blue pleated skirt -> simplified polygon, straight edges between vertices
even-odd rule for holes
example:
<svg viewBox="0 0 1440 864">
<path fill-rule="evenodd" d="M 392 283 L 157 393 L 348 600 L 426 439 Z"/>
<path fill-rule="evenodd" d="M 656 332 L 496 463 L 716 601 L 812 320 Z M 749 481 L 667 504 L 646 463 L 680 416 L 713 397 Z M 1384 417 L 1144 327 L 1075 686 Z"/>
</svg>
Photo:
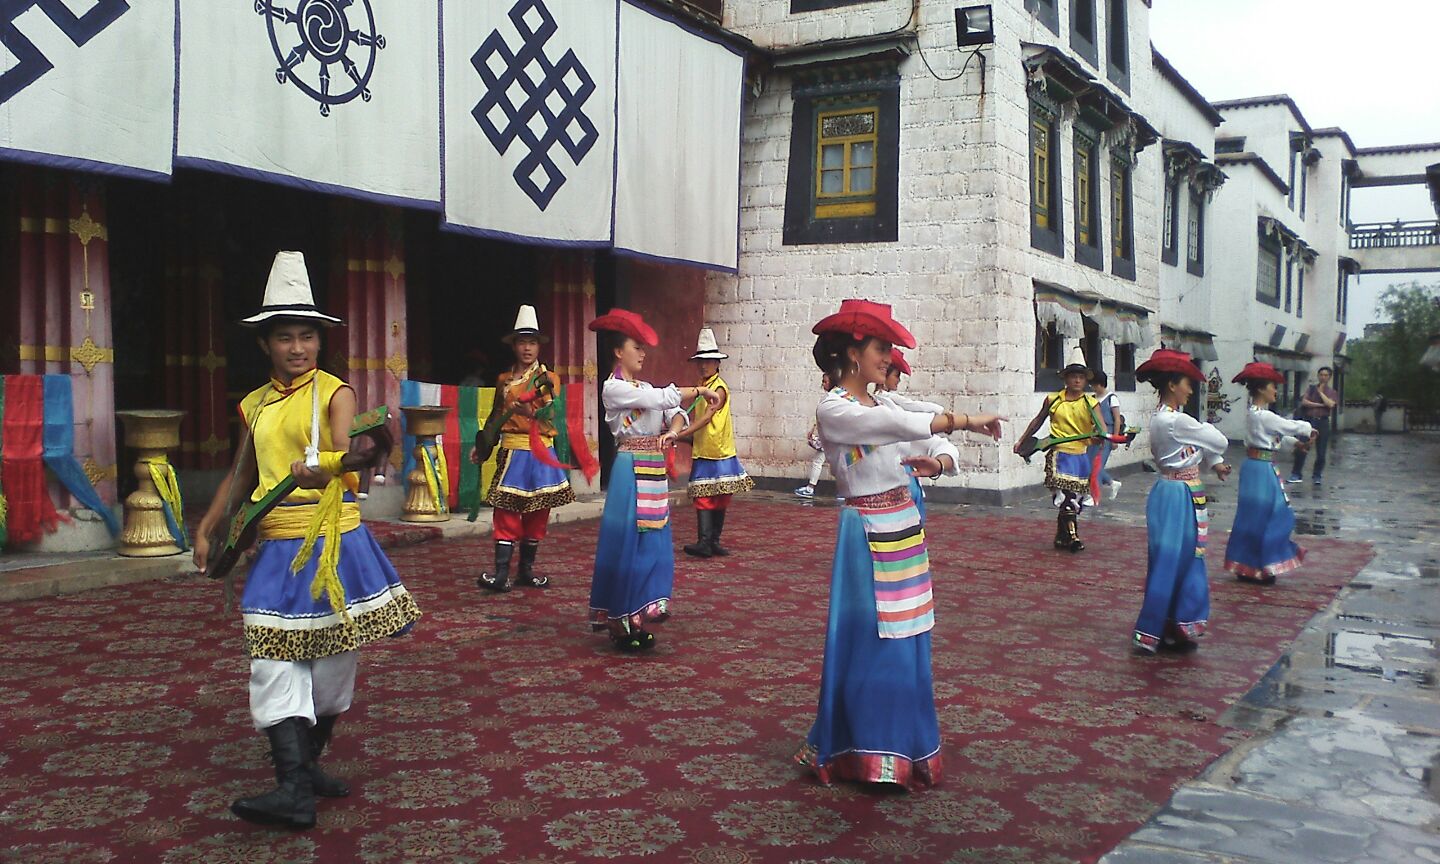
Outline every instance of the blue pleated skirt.
<svg viewBox="0 0 1440 864">
<path fill-rule="evenodd" d="M 1295 518 L 1273 462 L 1248 458 L 1241 467 L 1238 507 L 1226 550 L 1225 568 L 1240 577 L 1251 580 L 1267 580 L 1276 575 L 1297 569 L 1303 560 L 1304 550 L 1292 540 Z"/>
<path fill-rule="evenodd" d="M 609 628 L 613 636 L 630 632 L 649 622 L 663 621 L 668 615 L 674 580 L 674 554 L 670 524 L 655 530 L 639 531 L 636 520 L 636 487 L 633 454 L 621 450 L 616 456 L 612 466 L 594 562 L 590 600 L 590 621 L 595 630 Z"/>
<path fill-rule="evenodd" d="M 335 612 L 325 594 L 313 599 L 310 590 L 326 540 L 318 540 L 310 560 L 300 572 L 291 574 L 291 562 L 303 543 L 300 538 L 262 541 L 246 578 L 241 603 L 247 649 L 252 659 L 311 660 L 356 649 L 370 641 L 406 633 L 420 617 L 421 612 L 373 536 L 363 524 L 342 535 L 338 573 L 345 592 L 345 617 Z"/>
<path fill-rule="evenodd" d="M 558 507 L 575 501 L 566 471 L 544 463 L 537 459 L 530 450 L 502 448 L 499 452 L 497 471 L 485 501 L 493 508 L 522 513 L 526 513 Z M 553 459 L 555 454 L 552 446 L 548 451 Z"/>
<path fill-rule="evenodd" d="M 847 506 L 841 512 L 832 570 L 827 633 L 817 718 L 797 759 L 825 784 L 838 780 L 894 783 L 908 788 L 934 785 L 941 780 L 940 734 L 933 693 L 930 632 L 899 639 L 883 639 L 878 636 L 873 561 L 860 514 Z"/>
<path fill-rule="evenodd" d="M 922 523 L 925 521 L 926 515 L 925 495 L 922 486 L 918 477 L 911 475 L 909 485 L 912 500 L 919 512 Z"/>
<path fill-rule="evenodd" d="M 696 457 L 692 461 L 692 466 L 688 486 L 688 493 L 690 498 L 712 497 L 742 493 L 753 488 L 754 482 L 745 471 L 737 456 L 720 459 L 712 459 Z"/>
<path fill-rule="evenodd" d="M 1135 626 L 1135 644 L 1154 650 L 1167 638 L 1179 641 L 1195 639 L 1203 635 L 1209 622 L 1210 594 L 1203 551 L 1209 524 L 1201 485 L 1198 500 L 1191 486 L 1179 480 L 1159 479 L 1150 492 L 1147 501 L 1148 563 L 1143 605 Z"/>
</svg>

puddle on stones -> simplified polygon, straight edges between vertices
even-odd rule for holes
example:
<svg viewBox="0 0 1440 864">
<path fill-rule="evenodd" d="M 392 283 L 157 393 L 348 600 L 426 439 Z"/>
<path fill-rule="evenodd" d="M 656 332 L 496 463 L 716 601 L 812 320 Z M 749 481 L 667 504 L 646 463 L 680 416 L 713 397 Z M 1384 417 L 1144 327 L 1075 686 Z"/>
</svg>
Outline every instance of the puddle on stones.
<svg viewBox="0 0 1440 864">
<path fill-rule="evenodd" d="M 1337 667 L 1357 671 L 1393 682 L 1403 678 L 1423 687 L 1434 687 L 1435 679 L 1432 671 L 1410 668 L 1400 665 L 1413 663 L 1413 657 L 1435 652 L 1435 641 L 1424 637 L 1349 629 L 1333 630 L 1327 637 L 1325 653 L 1327 667 Z"/>
<path fill-rule="evenodd" d="M 1294 533 L 1309 536 L 1325 536 L 1339 531 L 1339 518 L 1322 511 L 1296 512 Z"/>
</svg>

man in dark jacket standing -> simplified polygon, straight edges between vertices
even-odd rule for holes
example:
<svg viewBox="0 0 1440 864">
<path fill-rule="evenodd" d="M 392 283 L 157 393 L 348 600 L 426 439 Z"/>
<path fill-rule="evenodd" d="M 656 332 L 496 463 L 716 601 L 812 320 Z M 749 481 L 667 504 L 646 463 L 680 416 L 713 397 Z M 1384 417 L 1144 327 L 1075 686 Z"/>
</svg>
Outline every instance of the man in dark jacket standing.
<svg viewBox="0 0 1440 864">
<path fill-rule="evenodd" d="M 1310 386 L 1303 396 L 1297 415 L 1311 424 L 1318 434 L 1314 447 L 1316 457 L 1313 472 L 1314 485 L 1321 485 L 1332 427 L 1332 416 L 1338 404 L 1338 394 L 1329 386 L 1333 375 L 1331 367 L 1321 367 L 1317 374 L 1317 383 Z M 1294 483 L 1301 482 L 1304 468 L 1307 458 L 1307 452 L 1297 448 L 1289 482 Z"/>
</svg>

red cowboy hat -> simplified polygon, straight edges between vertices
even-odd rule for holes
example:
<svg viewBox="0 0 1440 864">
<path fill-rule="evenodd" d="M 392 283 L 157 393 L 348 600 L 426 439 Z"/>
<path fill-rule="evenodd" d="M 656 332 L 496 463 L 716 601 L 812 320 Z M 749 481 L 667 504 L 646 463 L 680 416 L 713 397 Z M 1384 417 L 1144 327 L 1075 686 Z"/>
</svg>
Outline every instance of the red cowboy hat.
<svg viewBox="0 0 1440 864">
<path fill-rule="evenodd" d="M 912 375 L 912 370 L 903 353 L 899 348 L 892 348 L 891 357 L 891 364 L 892 370 L 897 370 L 906 375 Z"/>
<path fill-rule="evenodd" d="M 877 338 L 903 348 L 916 348 L 916 342 L 912 334 L 891 316 L 891 305 L 856 299 L 842 301 L 839 311 L 823 319 L 812 328 L 812 333 L 818 334 L 833 333 L 846 333 L 860 340 L 868 336 Z"/>
<path fill-rule="evenodd" d="M 639 314 L 620 308 L 612 308 L 609 312 L 596 318 L 587 325 L 590 331 L 611 331 L 630 337 L 647 346 L 653 347 L 658 345 L 658 337 L 654 329 L 646 323 Z"/>
<path fill-rule="evenodd" d="M 1232 383 L 1269 382 L 1284 384 L 1284 376 L 1279 372 L 1271 364 L 1257 361 L 1248 364 L 1232 379 Z"/>
<path fill-rule="evenodd" d="M 1156 350 L 1149 359 L 1135 370 L 1137 380 L 1147 381 L 1154 375 L 1168 373 L 1178 373 L 1200 383 L 1205 380 L 1203 372 L 1194 364 L 1188 353 L 1162 348 Z"/>
</svg>

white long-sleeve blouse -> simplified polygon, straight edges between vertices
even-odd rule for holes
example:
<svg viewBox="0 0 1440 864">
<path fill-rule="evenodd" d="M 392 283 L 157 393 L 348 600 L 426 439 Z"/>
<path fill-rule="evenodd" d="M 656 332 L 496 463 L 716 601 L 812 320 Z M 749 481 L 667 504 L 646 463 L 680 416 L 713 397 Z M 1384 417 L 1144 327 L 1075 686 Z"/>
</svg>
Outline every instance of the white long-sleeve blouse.
<svg viewBox="0 0 1440 864">
<path fill-rule="evenodd" d="M 952 467 L 945 473 L 953 477 L 958 474 L 958 451 L 948 438 L 931 434 L 930 425 L 936 412 L 905 410 L 891 394 L 883 392 L 874 394 L 876 405 L 866 406 L 844 395 L 833 392 L 826 395 L 817 408 L 816 419 L 826 459 L 832 470 L 840 495 L 847 498 L 878 494 L 909 484 L 910 472 L 900 460 L 913 456 L 951 456 Z"/>
<path fill-rule="evenodd" d="M 669 423 L 681 412 L 682 397 L 679 388 L 673 384 L 664 388 L 656 388 L 644 381 L 627 381 L 622 378 L 612 377 L 605 381 L 601 392 L 606 423 L 617 440 L 629 437 L 659 435 L 668 430 Z"/>
<path fill-rule="evenodd" d="M 1247 417 L 1245 442 L 1247 447 L 1271 451 L 1279 449 L 1285 438 L 1289 437 L 1307 439 L 1312 435 L 1313 427 L 1307 421 L 1287 419 L 1266 408 L 1261 408 L 1251 405 Z"/>
<path fill-rule="evenodd" d="M 1162 471 L 1174 471 L 1197 466 L 1209 469 L 1223 462 L 1229 439 L 1214 426 L 1200 421 L 1183 412 L 1161 405 L 1150 424 L 1150 446 L 1157 465 Z"/>
</svg>

